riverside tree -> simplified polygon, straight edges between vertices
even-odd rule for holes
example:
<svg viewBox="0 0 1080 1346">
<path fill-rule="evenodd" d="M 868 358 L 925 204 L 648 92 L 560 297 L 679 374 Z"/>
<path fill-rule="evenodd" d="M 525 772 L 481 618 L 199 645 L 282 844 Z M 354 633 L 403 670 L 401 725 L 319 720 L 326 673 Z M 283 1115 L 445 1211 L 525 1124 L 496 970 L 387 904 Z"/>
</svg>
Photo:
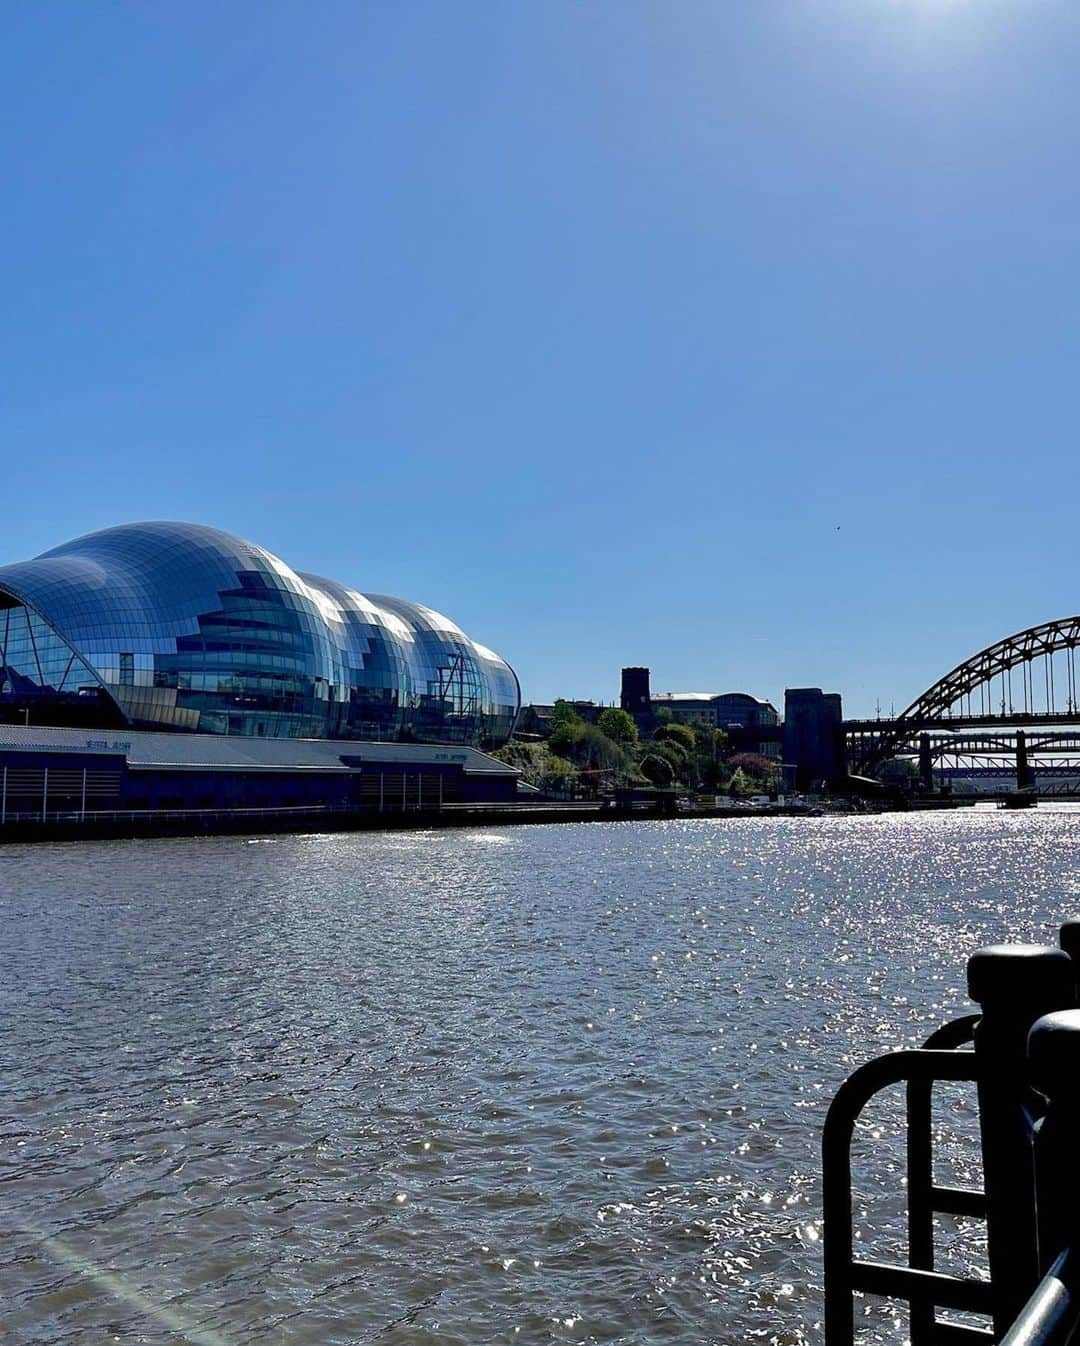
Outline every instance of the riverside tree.
<svg viewBox="0 0 1080 1346">
<path fill-rule="evenodd" d="M 604 710 L 599 715 L 596 727 L 611 741 L 626 747 L 636 744 L 639 736 L 637 726 L 632 716 L 624 710 L 612 707 Z"/>
<path fill-rule="evenodd" d="M 654 740 L 659 741 L 667 741 L 679 744 L 689 752 L 695 752 L 697 744 L 697 739 L 694 731 L 690 726 L 677 722 L 669 721 L 658 726 L 654 734 Z"/>
<path fill-rule="evenodd" d="M 555 701 L 550 717 L 550 721 L 553 733 L 557 728 L 568 725 L 585 723 L 582 718 L 570 702 L 560 698 Z"/>
<path fill-rule="evenodd" d="M 675 772 L 669 760 L 655 753 L 647 753 L 638 764 L 641 774 L 653 785 L 661 788 L 668 787 L 673 783 Z"/>
</svg>

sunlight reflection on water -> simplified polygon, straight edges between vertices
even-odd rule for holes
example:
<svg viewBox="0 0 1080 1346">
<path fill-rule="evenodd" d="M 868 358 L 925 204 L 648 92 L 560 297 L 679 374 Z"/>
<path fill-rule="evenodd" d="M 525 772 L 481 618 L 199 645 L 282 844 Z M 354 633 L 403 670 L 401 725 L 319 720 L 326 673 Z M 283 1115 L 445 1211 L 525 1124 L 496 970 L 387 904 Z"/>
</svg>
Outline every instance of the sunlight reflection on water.
<svg viewBox="0 0 1080 1346">
<path fill-rule="evenodd" d="M 981 942 L 1052 938 L 1057 921 L 1080 907 L 1080 813 L 1043 810 L 833 819 L 599 824 L 495 830 L 6 848 L 0 878 L 9 972 L 0 989 L 3 1153 L 0 1267 L 12 1340 L 70 1345 L 117 1339 L 148 1343 L 559 1342 L 820 1341 L 819 1131 L 828 1097 L 856 1062 L 920 1039 L 943 1019 L 965 1012 L 963 960 Z M 859 1126 L 857 1228 L 880 1251 L 903 1246 L 899 1116 L 883 1098 Z M 940 1113 L 946 1181 L 978 1182 L 970 1097 L 944 1091 Z M 942 1268 L 981 1266 L 977 1232 L 958 1220 L 942 1229 Z M 867 1302 L 867 1339 L 896 1342 L 906 1333 L 893 1307 Z"/>
</svg>

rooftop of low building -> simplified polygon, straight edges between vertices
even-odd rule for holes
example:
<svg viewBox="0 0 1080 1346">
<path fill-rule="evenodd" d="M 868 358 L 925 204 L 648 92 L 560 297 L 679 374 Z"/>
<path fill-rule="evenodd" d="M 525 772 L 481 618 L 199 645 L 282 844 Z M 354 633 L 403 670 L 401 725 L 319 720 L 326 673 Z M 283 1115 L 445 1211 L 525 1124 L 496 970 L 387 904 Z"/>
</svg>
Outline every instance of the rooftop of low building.
<svg viewBox="0 0 1080 1346">
<path fill-rule="evenodd" d="M 653 702 L 685 701 L 712 702 L 735 698 L 775 709 L 769 701 L 744 692 L 729 692 L 721 693 L 699 692 L 670 692 L 652 693 L 651 698 Z"/>
</svg>

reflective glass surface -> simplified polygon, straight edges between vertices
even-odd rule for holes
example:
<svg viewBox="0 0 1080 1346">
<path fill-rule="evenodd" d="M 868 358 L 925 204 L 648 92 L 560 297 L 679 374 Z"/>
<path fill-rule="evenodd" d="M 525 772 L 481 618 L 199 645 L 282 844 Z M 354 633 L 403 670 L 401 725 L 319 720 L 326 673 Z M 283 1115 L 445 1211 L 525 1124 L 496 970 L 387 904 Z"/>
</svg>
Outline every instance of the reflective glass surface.
<svg viewBox="0 0 1080 1346">
<path fill-rule="evenodd" d="M 0 594 L 0 694 L 31 696 L 36 694 L 75 693 L 98 684 L 98 679 L 70 646 L 33 612 Z"/>
<path fill-rule="evenodd" d="M 256 736 L 415 740 L 495 745 L 510 737 L 521 700 L 517 680 L 509 665 L 430 608 L 388 597 L 366 595 L 333 581 L 298 573 L 267 550 L 212 528 L 178 523 L 142 523 L 107 529 L 52 549 L 34 560 L 0 568 L 0 693 L 78 691 L 86 684 L 103 687 L 129 722 L 138 725 Z"/>
</svg>

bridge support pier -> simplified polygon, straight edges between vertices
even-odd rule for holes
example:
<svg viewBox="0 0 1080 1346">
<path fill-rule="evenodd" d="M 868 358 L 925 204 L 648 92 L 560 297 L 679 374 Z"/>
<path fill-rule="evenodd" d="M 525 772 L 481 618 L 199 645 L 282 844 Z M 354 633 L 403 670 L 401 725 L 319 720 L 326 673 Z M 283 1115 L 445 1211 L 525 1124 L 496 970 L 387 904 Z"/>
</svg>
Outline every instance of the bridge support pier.
<svg viewBox="0 0 1080 1346">
<path fill-rule="evenodd" d="M 928 733 L 922 733 L 919 737 L 919 774 L 923 788 L 928 792 L 933 791 L 933 775 L 930 737 Z"/>
<path fill-rule="evenodd" d="M 1034 785 L 1034 776 L 1029 765 L 1025 730 L 1019 729 L 1016 735 L 1016 783 L 1017 789 L 1024 790 Z"/>
</svg>

